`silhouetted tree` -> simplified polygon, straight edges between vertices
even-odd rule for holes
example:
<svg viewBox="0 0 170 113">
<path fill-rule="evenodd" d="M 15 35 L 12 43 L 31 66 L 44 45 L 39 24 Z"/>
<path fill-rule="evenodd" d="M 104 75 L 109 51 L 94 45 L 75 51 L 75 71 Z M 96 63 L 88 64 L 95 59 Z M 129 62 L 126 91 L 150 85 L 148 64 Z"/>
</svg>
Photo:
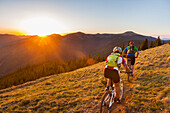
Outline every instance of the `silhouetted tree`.
<svg viewBox="0 0 170 113">
<path fill-rule="evenodd" d="M 162 45 L 160 38 L 160 37 L 159 35 L 157 40 L 155 40 L 154 45 L 154 47 Z"/>
<path fill-rule="evenodd" d="M 97 61 L 95 62 L 100 62 L 101 60 L 100 52 L 98 52 L 98 55 L 95 60 Z"/>
<path fill-rule="evenodd" d="M 162 45 L 161 40 L 159 35 L 157 41 L 158 39 L 158 46 Z"/>
<path fill-rule="evenodd" d="M 130 41 L 128 41 L 127 46 L 129 46 Z"/>
<path fill-rule="evenodd" d="M 140 50 L 140 44 L 138 47 L 138 50 Z"/>
<path fill-rule="evenodd" d="M 141 48 L 139 49 L 143 50 L 148 49 L 148 39 L 145 39 L 142 43 Z"/>
<path fill-rule="evenodd" d="M 149 47 L 149 48 L 153 48 L 154 46 L 153 41 L 151 41 Z"/>
</svg>

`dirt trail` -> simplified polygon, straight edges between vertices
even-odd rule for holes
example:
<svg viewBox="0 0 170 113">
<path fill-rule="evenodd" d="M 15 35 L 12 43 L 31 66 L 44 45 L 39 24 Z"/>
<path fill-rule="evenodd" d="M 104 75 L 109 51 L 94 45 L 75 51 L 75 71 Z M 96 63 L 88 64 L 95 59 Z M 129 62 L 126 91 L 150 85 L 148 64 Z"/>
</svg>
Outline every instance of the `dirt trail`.
<svg viewBox="0 0 170 113">
<path fill-rule="evenodd" d="M 127 104 L 126 101 L 129 97 L 130 99 L 133 89 L 133 79 L 132 82 L 128 82 L 126 79 L 124 82 L 124 96 L 122 100 L 121 104 L 118 104 L 114 103 L 111 109 L 111 113 L 116 113 L 124 111 L 122 110 L 125 109 L 125 105 Z M 93 113 L 100 112 L 100 104 L 102 97 L 104 93 L 104 89 L 103 89 L 100 94 L 96 97 L 96 99 L 91 102 L 91 104 L 93 107 L 86 110 L 83 112 L 89 112 Z"/>
</svg>

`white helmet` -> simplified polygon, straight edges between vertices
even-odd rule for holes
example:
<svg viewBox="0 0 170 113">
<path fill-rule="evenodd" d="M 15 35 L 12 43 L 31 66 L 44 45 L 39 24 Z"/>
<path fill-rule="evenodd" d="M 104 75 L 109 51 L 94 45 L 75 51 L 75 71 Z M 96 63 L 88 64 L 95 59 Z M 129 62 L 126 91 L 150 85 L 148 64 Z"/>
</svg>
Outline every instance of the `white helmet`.
<svg viewBox="0 0 170 113">
<path fill-rule="evenodd" d="M 116 46 L 115 48 L 114 46 L 113 52 L 118 51 L 120 53 L 122 53 L 122 49 L 121 48 Z"/>
</svg>

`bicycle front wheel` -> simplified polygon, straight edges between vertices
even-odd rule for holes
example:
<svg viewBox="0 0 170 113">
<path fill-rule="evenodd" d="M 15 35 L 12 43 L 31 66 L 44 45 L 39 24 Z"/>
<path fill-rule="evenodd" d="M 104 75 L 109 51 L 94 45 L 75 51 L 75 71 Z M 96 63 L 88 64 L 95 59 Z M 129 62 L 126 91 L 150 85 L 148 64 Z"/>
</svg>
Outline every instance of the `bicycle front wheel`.
<svg viewBox="0 0 170 113">
<path fill-rule="evenodd" d="M 100 113 L 107 113 L 109 110 L 109 106 L 111 99 L 111 92 L 109 91 L 107 91 L 104 95 L 102 99 L 100 109 Z"/>
</svg>

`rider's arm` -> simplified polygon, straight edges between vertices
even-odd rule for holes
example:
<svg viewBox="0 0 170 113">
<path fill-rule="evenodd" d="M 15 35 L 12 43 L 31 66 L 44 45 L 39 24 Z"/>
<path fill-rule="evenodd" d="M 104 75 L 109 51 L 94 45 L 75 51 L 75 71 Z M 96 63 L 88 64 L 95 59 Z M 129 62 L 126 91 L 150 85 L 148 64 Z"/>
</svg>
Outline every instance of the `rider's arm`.
<svg viewBox="0 0 170 113">
<path fill-rule="evenodd" d="M 126 51 L 123 51 L 122 54 L 122 56 L 124 56 L 124 52 Z"/>
<path fill-rule="evenodd" d="M 106 59 L 106 62 L 105 67 L 107 65 L 109 58 L 110 54 Z"/>
<path fill-rule="evenodd" d="M 123 50 L 122 55 L 123 57 L 126 51 L 127 53 L 127 47 Z"/>
<path fill-rule="evenodd" d="M 124 58 L 121 58 L 124 60 L 122 62 L 123 66 L 126 70 L 126 71 L 130 72 L 130 70 L 126 63 Z"/>
<path fill-rule="evenodd" d="M 106 64 L 108 62 L 110 54 L 106 59 Z"/>
<path fill-rule="evenodd" d="M 138 57 L 139 53 L 139 51 L 137 51 L 137 53 L 136 57 Z"/>
<path fill-rule="evenodd" d="M 131 72 L 129 68 L 125 62 L 124 65 L 123 65 L 126 70 L 126 71 Z"/>
<path fill-rule="evenodd" d="M 135 48 L 134 48 L 137 54 L 136 57 L 137 58 L 139 54 L 139 52 L 138 50 L 135 45 Z"/>
</svg>

